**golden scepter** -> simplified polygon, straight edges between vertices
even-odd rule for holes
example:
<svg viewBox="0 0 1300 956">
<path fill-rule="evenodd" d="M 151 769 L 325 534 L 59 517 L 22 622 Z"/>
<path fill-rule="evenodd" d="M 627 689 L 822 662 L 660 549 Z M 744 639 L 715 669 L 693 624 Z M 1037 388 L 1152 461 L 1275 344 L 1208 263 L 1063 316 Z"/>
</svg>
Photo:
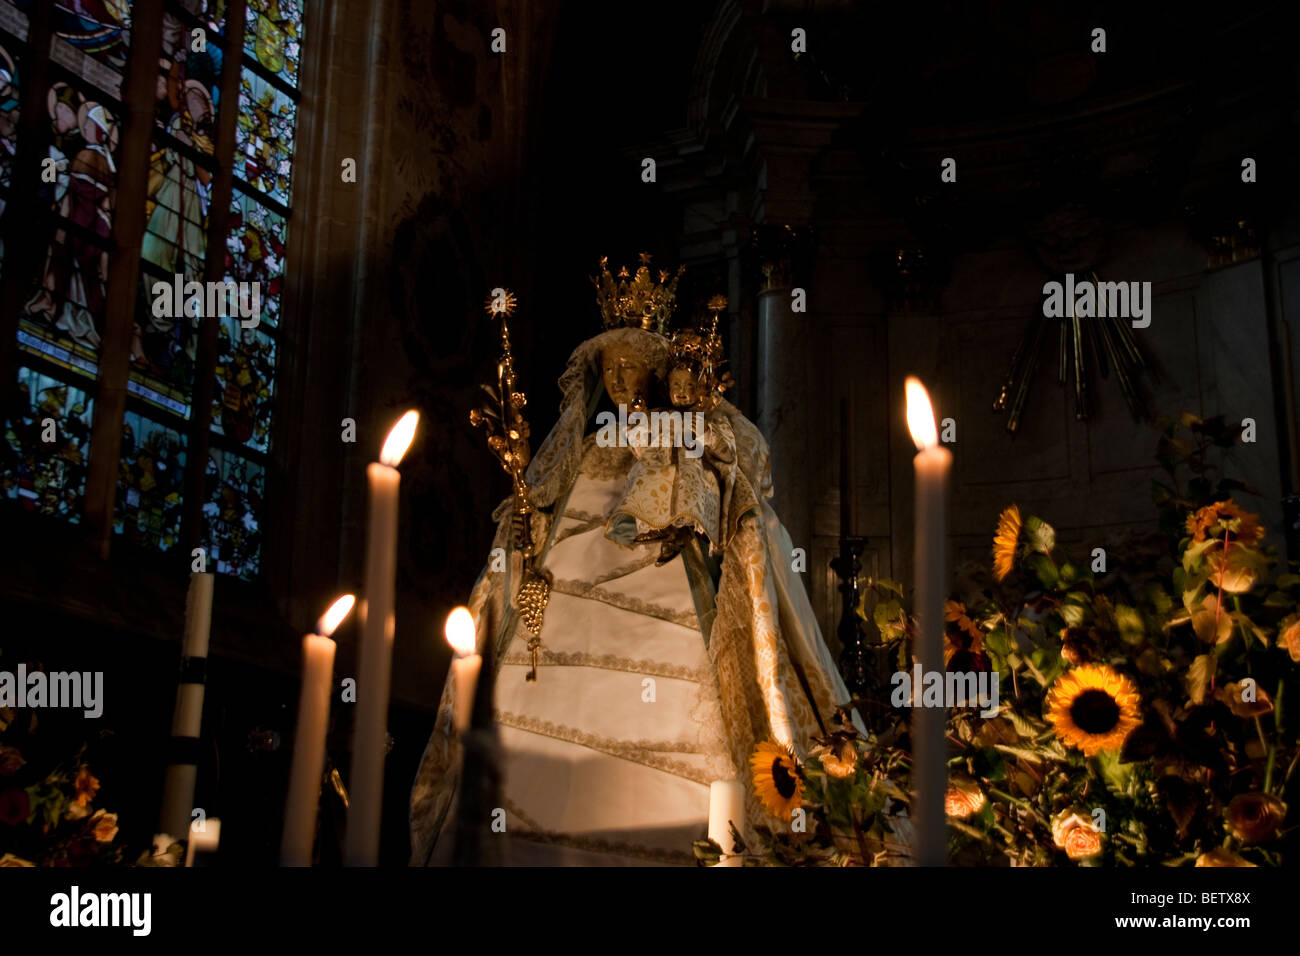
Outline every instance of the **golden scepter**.
<svg viewBox="0 0 1300 956">
<path fill-rule="evenodd" d="M 528 424 L 523 415 L 527 397 L 518 387 L 510 344 L 507 319 L 517 304 L 515 296 L 505 288 L 495 288 L 485 307 L 489 317 L 501 316 L 501 354 L 497 366 L 497 383 L 481 385 L 489 400 L 488 404 L 469 412 L 472 427 L 485 427 L 488 445 L 511 478 L 513 488 L 515 544 L 525 557 L 524 575 L 519 594 L 519 607 L 531 636 L 527 643 L 532 655 L 532 668 L 525 680 L 535 680 L 541 628 L 545 608 L 549 600 L 550 584 L 548 576 L 536 568 L 532 518 L 536 511 L 529 499 L 526 471 L 531 455 Z"/>
</svg>

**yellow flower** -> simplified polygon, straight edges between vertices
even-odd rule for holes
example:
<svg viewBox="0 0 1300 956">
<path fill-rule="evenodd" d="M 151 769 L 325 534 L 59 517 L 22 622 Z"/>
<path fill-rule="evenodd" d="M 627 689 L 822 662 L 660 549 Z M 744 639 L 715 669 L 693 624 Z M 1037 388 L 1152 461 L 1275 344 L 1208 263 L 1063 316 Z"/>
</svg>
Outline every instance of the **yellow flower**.
<svg viewBox="0 0 1300 956">
<path fill-rule="evenodd" d="M 1139 695 L 1136 688 L 1128 678 L 1103 665 L 1086 665 L 1069 670 L 1055 681 L 1047 696 L 1047 717 L 1063 744 L 1079 749 L 1087 756 L 1093 756 L 1100 752 L 1120 749 L 1129 735 L 1140 723 L 1138 712 Z"/>
<path fill-rule="evenodd" d="M 782 820 L 790 820 L 794 810 L 801 806 L 803 783 L 797 761 L 788 747 L 775 741 L 766 741 L 759 744 L 751 760 L 754 788 L 757 795 L 770 814 Z"/>
<path fill-rule="evenodd" d="M 1221 537 L 1226 533 L 1231 533 L 1233 540 L 1248 544 L 1258 543 L 1264 537 L 1264 529 L 1259 523 L 1259 516 L 1245 511 L 1232 500 L 1228 499 L 1199 509 L 1188 516 L 1185 526 L 1194 543 Z"/>
<path fill-rule="evenodd" d="M 962 603 L 954 600 L 946 600 L 944 608 L 945 621 L 955 623 L 960 630 L 972 640 L 972 651 L 978 653 L 982 645 L 983 633 L 968 615 L 966 609 Z"/>
<path fill-rule="evenodd" d="M 86 767 L 80 767 L 75 782 L 75 789 L 76 793 L 75 802 L 80 807 L 86 807 L 94 798 L 95 792 L 100 788 L 100 782 L 92 775 Z"/>
<path fill-rule="evenodd" d="M 107 812 L 101 809 L 95 812 L 90 821 L 91 828 L 96 841 L 102 843 L 112 842 L 118 831 L 117 814 Z"/>
<path fill-rule="evenodd" d="M 1194 867 L 1256 867 L 1256 864 L 1249 862 L 1235 853 L 1223 848 L 1217 848 L 1199 856 L 1195 862 Z"/>
<path fill-rule="evenodd" d="M 1010 574 L 1014 566 L 1022 523 L 1020 512 L 1017 505 L 1013 503 L 1000 514 L 993 547 L 994 574 L 997 581 L 1002 581 Z"/>
<path fill-rule="evenodd" d="M 1284 821 L 1287 811 L 1287 805 L 1274 796 L 1258 792 L 1250 792 L 1237 795 L 1231 800 L 1226 812 L 1226 824 L 1232 835 L 1246 843 L 1259 843 L 1272 839 Z"/>
</svg>

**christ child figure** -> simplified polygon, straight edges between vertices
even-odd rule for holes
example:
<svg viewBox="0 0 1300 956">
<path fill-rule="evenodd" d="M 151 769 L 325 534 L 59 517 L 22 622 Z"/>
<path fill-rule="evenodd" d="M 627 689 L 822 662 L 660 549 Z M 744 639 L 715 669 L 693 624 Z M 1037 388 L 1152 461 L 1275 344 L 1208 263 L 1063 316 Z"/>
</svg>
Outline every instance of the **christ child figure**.
<svg viewBox="0 0 1300 956">
<path fill-rule="evenodd" d="M 672 560 L 698 533 L 708 540 L 710 553 L 717 554 L 722 551 L 721 500 L 718 465 L 734 461 L 734 449 L 727 449 L 730 430 L 722 420 L 713 421 L 713 383 L 707 366 L 698 359 L 704 338 L 693 329 L 674 335 L 671 345 L 667 386 L 671 408 L 628 416 L 627 442 L 637 459 L 630 470 L 623 500 L 611 515 L 610 527 L 618 536 L 631 535 L 634 541 L 662 541 L 657 566 Z"/>
</svg>

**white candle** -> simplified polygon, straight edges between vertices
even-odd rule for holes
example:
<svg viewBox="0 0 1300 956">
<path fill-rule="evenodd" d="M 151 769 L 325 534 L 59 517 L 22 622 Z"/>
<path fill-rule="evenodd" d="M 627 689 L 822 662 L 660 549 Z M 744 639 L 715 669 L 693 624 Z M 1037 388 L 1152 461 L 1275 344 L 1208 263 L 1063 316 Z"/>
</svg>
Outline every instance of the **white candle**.
<svg viewBox="0 0 1300 956">
<path fill-rule="evenodd" d="M 711 782 L 708 833 L 708 838 L 723 848 L 723 854 L 717 866 L 730 867 L 743 866 L 742 856 L 733 852 L 734 844 L 729 825 L 734 822 L 737 830 L 743 835 L 745 826 L 745 788 L 739 780 L 721 780 Z"/>
<path fill-rule="evenodd" d="M 319 621 L 315 632 L 303 637 L 303 674 L 283 828 L 281 862 L 284 866 L 311 866 L 330 706 L 330 699 L 336 644 L 330 636 L 351 610 L 356 599 L 349 593 L 339 598 Z"/>
<path fill-rule="evenodd" d="M 187 846 L 185 867 L 193 867 L 197 852 L 214 853 L 219 849 L 221 821 L 218 817 L 204 820 L 196 820 L 191 824 Z"/>
<path fill-rule="evenodd" d="M 476 638 L 476 628 L 471 614 L 466 607 L 456 607 L 448 616 L 445 626 L 445 637 L 455 653 L 452 664 L 456 697 L 455 708 L 455 727 L 458 732 L 463 733 L 469 728 L 477 682 L 482 662 L 481 656 L 475 652 Z"/>
<path fill-rule="evenodd" d="M 918 379 L 909 378 L 906 383 L 908 426 L 919 453 L 914 458 L 915 482 L 915 588 L 914 609 L 917 621 L 915 653 L 923 674 L 943 672 L 943 606 L 947 585 L 945 496 L 953 455 L 938 443 L 935 421 L 928 394 Z M 942 707 L 922 707 L 921 687 L 913 687 L 912 733 L 914 744 L 912 781 L 914 793 L 913 814 L 916 830 L 916 862 L 925 867 L 946 865 L 946 821 L 944 802 L 947 783 L 945 734 L 947 711 Z"/>
<path fill-rule="evenodd" d="M 205 685 L 200 676 L 205 673 L 209 646 L 215 575 L 210 572 L 192 572 L 187 594 L 185 624 L 182 651 L 182 663 L 191 662 L 183 673 L 177 689 L 171 733 L 172 739 L 183 738 L 195 741 L 200 737 Z M 166 768 L 158 831 L 174 836 L 188 832 L 190 823 L 198 767 L 193 762 L 173 762 Z M 191 744 L 192 751 L 196 751 L 198 746 Z"/>
<path fill-rule="evenodd" d="M 370 504 L 365 573 L 364 627 L 359 652 L 356 712 L 353 742 L 349 814 L 344 849 L 344 863 L 350 866 L 375 866 L 378 862 L 386 736 L 394 620 L 397 525 L 400 476 L 396 468 L 413 438 L 419 414 L 411 410 L 391 429 L 378 462 L 367 467 Z"/>
</svg>

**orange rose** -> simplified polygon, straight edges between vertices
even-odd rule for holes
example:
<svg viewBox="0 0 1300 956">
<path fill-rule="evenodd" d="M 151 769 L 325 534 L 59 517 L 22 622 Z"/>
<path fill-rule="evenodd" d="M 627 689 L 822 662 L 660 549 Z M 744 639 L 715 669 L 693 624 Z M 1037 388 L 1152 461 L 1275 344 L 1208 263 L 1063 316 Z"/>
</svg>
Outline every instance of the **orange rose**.
<svg viewBox="0 0 1300 956">
<path fill-rule="evenodd" d="M 100 782 L 92 775 L 86 767 L 80 767 L 75 782 L 75 789 L 76 793 L 75 802 L 82 807 L 87 806 L 94 798 L 95 792 L 100 788 Z"/>
<path fill-rule="evenodd" d="M 111 842 L 118 833 L 117 818 L 117 813 L 108 813 L 101 809 L 97 811 L 91 818 L 91 828 L 97 842 L 104 843 Z"/>
<path fill-rule="evenodd" d="M 1223 848 L 1217 848 L 1199 856 L 1193 866 L 1198 867 L 1256 867 L 1256 864 L 1249 862 L 1237 854 Z"/>
<path fill-rule="evenodd" d="M 1287 812 L 1286 804 L 1271 795 L 1258 792 L 1249 792 L 1234 797 L 1227 808 L 1226 818 L 1227 826 L 1232 835 L 1246 843 L 1260 843 L 1271 839 L 1282 824 Z"/>
<path fill-rule="evenodd" d="M 945 795 L 945 811 L 947 816 L 955 819 L 964 820 L 982 811 L 986 803 L 986 797 L 976 784 L 969 782 L 961 782 L 949 786 Z"/>
<path fill-rule="evenodd" d="M 1279 626 L 1279 635 L 1277 641 L 1278 646 L 1286 649 L 1294 662 L 1300 663 L 1300 614 L 1287 617 Z"/>
<path fill-rule="evenodd" d="M 1091 825 L 1072 827 L 1065 836 L 1065 849 L 1069 858 L 1074 860 L 1089 859 L 1098 856 L 1102 851 L 1102 833 Z"/>
</svg>

